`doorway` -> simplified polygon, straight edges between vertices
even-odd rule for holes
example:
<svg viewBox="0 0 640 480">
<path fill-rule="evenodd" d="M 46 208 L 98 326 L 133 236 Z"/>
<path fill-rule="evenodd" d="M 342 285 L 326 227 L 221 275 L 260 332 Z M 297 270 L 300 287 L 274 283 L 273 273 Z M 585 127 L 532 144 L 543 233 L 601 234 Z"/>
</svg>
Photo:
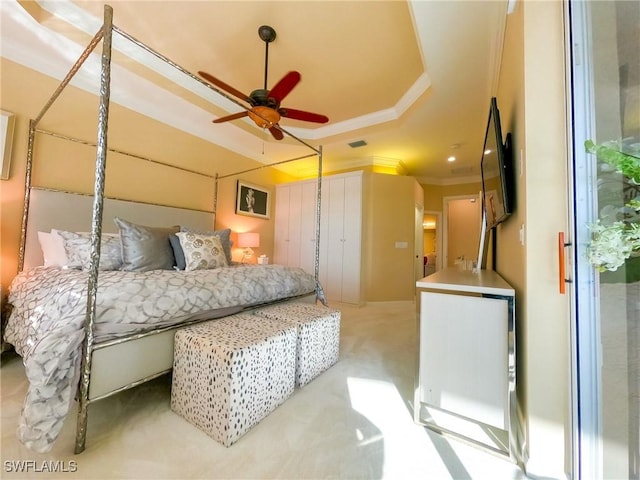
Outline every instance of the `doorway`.
<svg viewBox="0 0 640 480">
<path fill-rule="evenodd" d="M 417 203 L 415 204 L 414 225 L 414 278 L 416 281 L 422 279 L 424 276 L 423 257 L 423 250 L 422 246 L 424 242 L 423 218 L 424 214 L 423 213 L 424 209 L 423 205 Z"/>
<path fill-rule="evenodd" d="M 424 277 L 434 273 L 442 268 L 442 212 L 429 210 L 425 211 L 422 219 L 423 239 L 422 246 Z"/>
<path fill-rule="evenodd" d="M 458 265 L 460 261 L 477 260 L 480 236 L 481 218 L 481 203 L 478 195 L 465 195 L 459 196 L 444 197 L 443 202 L 444 217 L 443 222 L 443 268 L 451 268 Z"/>
</svg>

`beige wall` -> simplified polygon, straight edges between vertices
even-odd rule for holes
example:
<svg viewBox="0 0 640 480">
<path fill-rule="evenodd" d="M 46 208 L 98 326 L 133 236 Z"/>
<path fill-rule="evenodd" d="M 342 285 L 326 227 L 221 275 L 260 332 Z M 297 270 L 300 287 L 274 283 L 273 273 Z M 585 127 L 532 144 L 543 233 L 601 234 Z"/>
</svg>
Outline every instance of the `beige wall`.
<svg viewBox="0 0 640 480">
<path fill-rule="evenodd" d="M 34 118 L 60 83 L 56 80 L 2 58 L 0 66 L 2 73 L 0 108 L 17 115 L 9 181 L 0 181 L 0 195 L 1 215 L 0 238 L 2 262 L 0 276 L 4 294 L 17 269 L 22 214 L 29 119 Z M 257 163 L 122 107 L 111 102 L 108 135 L 109 147 L 164 162 L 179 164 L 186 168 L 212 175 L 230 173 L 258 165 Z M 215 179 L 190 174 L 130 157 L 110 153 L 107 158 L 106 194 L 113 197 L 212 211 Z M 33 185 L 86 193 L 93 193 L 94 148 L 38 134 L 34 158 Z M 68 87 L 39 124 L 40 128 L 95 142 L 96 137 L 97 98 L 75 87 Z M 215 228 L 230 228 L 235 232 L 256 231 L 261 234 L 260 253 L 271 255 L 273 247 L 273 221 L 235 215 L 234 210 L 236 177 L 220 181 L 217 218 Z M 262 169 L 256 172 L 243 175 L 242 179 L 271 188 L 276 183 L 289 179 L 274 169 Z"/>
<path fill-rule="evenodd" d="M 518 394 L 526 421 L 526 442 L 528 450 L 527 472 L 535 475 L 561 478 L 568 469 L 570 458 L 569 377 L 570 363 L 568 297 L 558 294 L 557 232 L 566 231 L 567 201 L 567 144 L 566 131 L 563 14 L 562 1 L 542 1 L 518 2 L 514 13 L 508 16 L 497 98 L 501 116 L 503 133 L 513 132 L 516 185 L 516 205 L 514 215 L 497 228 L 497 270 L 516 290 L 516 325 L 518 332 Z M 524 246 L 519 242 L 520 227 L 524 225 Z"/>
<path fill-rule="evenodd" d="M 459 184 L 445 185 L 422 184 L 423 193 L 424 211 L 437 212 L 442 213 L 441 220 L 441 224 L 437 226 L 436 237 L 436 252 L 437 250 L 437 241 L 444 241 L 444 236 L 441 231 L 445 227 L 446 220 L 443 210 L 445 197 L 456 197 L 470 195 L 478 195 L 482 188 L 482 184 L 480 180 L 476 182 L 464 183 Z M 444 244 L 441 247 L 440 257 L 444 255 Z M 478 235 L 475 228 L 472 234 Z M 441 259 L 444 268 L 444 258 Z M 455 257 L 448 256 L 455 259 Z"/>
<path fill-rule="evenodd" d="M 413 300 L 415 293 L 414 266 L 415 258 L 415 206 L 422 203 L 423 192 L 413 177 L 370 173 L 364 175 L 367 186 L 364 199 L 365 210 L 363 242 L 364 283 L 366 301 L 380 301 Z M 407 248 L 396 248 L 396 242 L 407 242 Z"/>
<path fill-rule="evenodd" d="M 482 184 L 480 180 L 476 182 L 448 185 L 421 184 L 424 192 L 424 211 L 435 211 L 442 212 L 443 208 L 443 198 L 449 196 L 472 195 L 478 195 L 482 188 Z"/>
<path fill-rule="evenodd" d="M 481 213 L 481 203 L 477 200 L 473 202 L 468 199 L 452 199 L 447 202 L 448 210 L 446 217 L 447 232 L 446 259 L 446 267 L 455 267 L 456 258 L 463 257 L 465 261 L 478 259 L 478 255 L 482 214 Z"/>
</svg>

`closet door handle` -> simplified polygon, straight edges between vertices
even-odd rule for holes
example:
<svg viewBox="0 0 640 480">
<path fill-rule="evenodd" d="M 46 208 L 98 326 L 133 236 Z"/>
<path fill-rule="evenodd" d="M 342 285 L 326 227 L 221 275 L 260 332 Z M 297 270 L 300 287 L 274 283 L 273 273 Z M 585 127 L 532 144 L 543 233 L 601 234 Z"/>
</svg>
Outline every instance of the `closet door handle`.
<svg viewBox="0 0 640 480">
<path fill-rule="evenodd" d="M 566 284 L 571 282 L 571 280 L 566 278 L 565 257 L 565 248 L 572 245 L 565 241 L 565 232 L 558 232 L 558 256 L 559 266 L 558 270 L 559 292 L 561 294 L 566 294 Z"/>
</svg>

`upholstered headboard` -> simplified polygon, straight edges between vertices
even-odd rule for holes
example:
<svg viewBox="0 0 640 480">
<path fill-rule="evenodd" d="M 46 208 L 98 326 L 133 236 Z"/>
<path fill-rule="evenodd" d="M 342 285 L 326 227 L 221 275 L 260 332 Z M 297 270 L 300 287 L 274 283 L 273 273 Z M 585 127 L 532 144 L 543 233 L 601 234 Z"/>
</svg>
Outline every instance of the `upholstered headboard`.
<svg viewBox="0 0 640 480">
<path fill-rule="evenodd" d="M 38 231 L 49 232 L 52 228 L 76 232 L 87 232 L 91 230 L 93 196 L 33 188 L 31 192 L 25 249 L 24 270 L 43 264 L 43 258 L 38 239 Z M 118 229 L 112 219 L 117 216 L 135 223 L 148 226 L 162 226 L 181 225 L 203 230 L 214 230 L 214 218 L 213 213 L 173 207 L 161 206 L 121 200 L 105 199 L 104 203 L 102 228 L 104 233 L 117 233 Z"/>
</svg>

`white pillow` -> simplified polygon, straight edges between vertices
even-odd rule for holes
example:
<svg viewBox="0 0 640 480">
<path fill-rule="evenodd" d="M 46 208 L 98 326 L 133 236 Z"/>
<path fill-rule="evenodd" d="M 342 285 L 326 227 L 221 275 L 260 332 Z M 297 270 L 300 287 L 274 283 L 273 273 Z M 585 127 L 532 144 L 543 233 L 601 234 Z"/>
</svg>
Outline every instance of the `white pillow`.
<svg viewBox="0 0 640 480">
<path fill-rule="evenodd" d="M 185 258 L 185 270 L 188 271 L 204 269 L 211 269 L 228 266 L 227 261 L 219 235 L 209 235 L 190 232 L 179 232 L 175 234 L 179 239 Z"/>
<path fill-rule="evenodd" d="M 67 265 L 68 261 L 64 246 L 63 240 L 53 229 L 51 233 L 47 232 L 37 232 L 39 241 L 43 255 L 45 267 L 63 267 Z"/>
</svg>

